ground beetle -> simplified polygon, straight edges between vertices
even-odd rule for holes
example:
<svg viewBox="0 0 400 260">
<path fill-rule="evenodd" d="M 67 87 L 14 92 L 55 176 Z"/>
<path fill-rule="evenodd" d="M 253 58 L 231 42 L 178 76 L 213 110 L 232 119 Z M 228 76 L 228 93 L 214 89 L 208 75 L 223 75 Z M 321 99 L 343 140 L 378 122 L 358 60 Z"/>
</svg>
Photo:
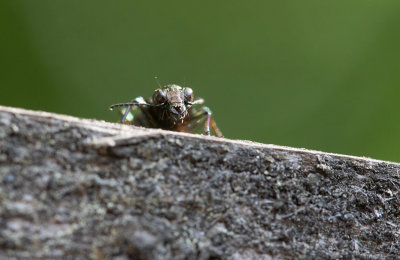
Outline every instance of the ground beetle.
<svg viewBox="0 0 400 260">
<path fill-rule="evenodd" d="M 193 90 L 187 87 L 183 88 L 175 84 L 171 84 L 155 90 L 152 98 L 148 99 L 147 102 L 142 97 L 138 97 L 127 103 L 114 104 L 110 106 L 111 110 L 117 107 L 124 107 L 121 111 L 123 115 L 121 122 L 122 123 L 151 128 L 158 128 L 182 132 L 195 133 L 204 122 L 204 134 L 211 135 L 210 127 L 216 136 L 222 137 L 222 133 L 218 128 L 212 116 L 212 112 L 209 108 L 204 106 L 199 108 L 193 106 L 203 104 L 204 100 L 200 99 L 194 100 Z"/>
</svg>

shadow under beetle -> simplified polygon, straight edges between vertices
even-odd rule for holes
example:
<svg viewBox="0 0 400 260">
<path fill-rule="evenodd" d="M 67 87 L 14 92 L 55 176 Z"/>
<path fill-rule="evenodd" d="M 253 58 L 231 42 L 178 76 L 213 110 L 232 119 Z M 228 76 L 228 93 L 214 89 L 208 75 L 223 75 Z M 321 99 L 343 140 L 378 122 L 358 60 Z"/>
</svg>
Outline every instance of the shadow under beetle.
<svg viewBox="0 0 400 260">
<path fill-rule="evenodd" d="M 222 137 L 222 133 L 218 128 L 212 116 L 212 112 L 209 108 L 204 106 L 197 108 L 193 106 L 203 104 L 204 100 L 200 99 L 194 100 L 193 90 L 190 88 L 183 88 L 175 84 L 171 84 L 155 90 L 153 96 L 146 101 L 141 96 L 134 99 L 130 102 L 111 105 L 110 111 L 117 107 L 124 107 L 121 111 L 122 115 L 121 123 L 152 128 L 158 128 L 180 132 L 195 133 L 204 122 L 204 135 L 210 135 L 212 129 L 216 136 Z"/>
</svg>

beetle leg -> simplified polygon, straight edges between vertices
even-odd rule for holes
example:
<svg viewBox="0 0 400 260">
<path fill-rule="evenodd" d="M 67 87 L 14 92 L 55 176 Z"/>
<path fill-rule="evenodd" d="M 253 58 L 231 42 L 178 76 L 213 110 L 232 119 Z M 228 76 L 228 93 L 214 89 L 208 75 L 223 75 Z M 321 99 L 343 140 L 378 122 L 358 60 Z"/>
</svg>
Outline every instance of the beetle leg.
<svg viewBox="0 0 400 260">
<path fill-rule="evenodd" d="M 189 105 L 193 105 L 202 104 L 204 103 L 204 99 L 201 98 L 192 102 L 188 102 Z"/>
<path fill-rule="evenodd" d="M 212 113 L 210 109 L 207 107 L 202 108 L 205 110 L 207 117 L 207 119 L 205 123 L 204 132 L 205 135 L 210 135 L 210 124 Z"/>
<path fill-rule="evenodd" d="M 205 112 L 207 116 L 207 119 L 205 123 L 204 133 L 207 135 L 210 135 L 210 125 L 211 127 L 215 133 L 215 134 L 217 137 L 221 137 L 223 136 L 222 133 L 217 126 L 214 119 L 213 119 L 211 110 L 207 107 L 203 107 L 203 109 Z"/>
<path fill-rule="evenodd" d="M 191 118 L 187 120 L 185 126 L 181 129 L 185 132 L 192 132 L 199 128 L 199 124 L 204 121 L 205 121 L 204 130 L 204 134 L 206 135 L 210 135 L 211 131 L 210 132 L 210 128 L 214 131 L 216 136 L 218 137 L 222 137 L 223 136 L 221 132 L 218 128 L 212 116 L 212 114 L 211 110 L 207 107 L 202 107 L 201 110 L 196 112 Z"/>
<path fill-rule="evenodd" d="M 125 104 L 129 107 L 125 110 L 125 111 L 123 116 L 121 120 L 121 123 L 123 123 L 125 122 L 127 117 L 131 111 L 133 107 L 133 106 L 137 106 L 150 105 L 143 99 L 144 98 L 140 96 L 132 100 L 128 103 L 116 104 L 111 106 L 110 105 L 110 109 L 112 109 L 115 107 L 125 106 Z"/>
<path fill-rule="evenodd" d="M 213 117 L 211 117 L 210 122 L 211 127 L 215 133 L 216 136 L 219 137 L 223 137 L 223 135 L 219 128 L 217 126 L 215 121 Z"/>
<path fill-rule="evenodd" d="M 130 105 L 126 110 L 121 120 L 121 123 L 125 123 L 123 122 L 127 119 L 126 118 L 132 109 L 133 105 Z"/>
</svg>

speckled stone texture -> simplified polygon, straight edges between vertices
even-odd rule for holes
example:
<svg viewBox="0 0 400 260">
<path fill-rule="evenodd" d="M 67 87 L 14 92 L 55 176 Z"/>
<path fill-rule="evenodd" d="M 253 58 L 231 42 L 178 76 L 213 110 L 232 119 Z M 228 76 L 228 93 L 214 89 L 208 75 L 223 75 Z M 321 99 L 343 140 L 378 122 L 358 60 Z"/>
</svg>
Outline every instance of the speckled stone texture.
<svg viewBox="0 0 400 260">
<path fill-rule="evenodd" d="M 0 259 L 44 259 L 309 259 L 400 259 L 400 192 L 400 164 L 362 158 L 219 138 L 132 127 L 47 113 L 0 107 Z"/>
</svg>

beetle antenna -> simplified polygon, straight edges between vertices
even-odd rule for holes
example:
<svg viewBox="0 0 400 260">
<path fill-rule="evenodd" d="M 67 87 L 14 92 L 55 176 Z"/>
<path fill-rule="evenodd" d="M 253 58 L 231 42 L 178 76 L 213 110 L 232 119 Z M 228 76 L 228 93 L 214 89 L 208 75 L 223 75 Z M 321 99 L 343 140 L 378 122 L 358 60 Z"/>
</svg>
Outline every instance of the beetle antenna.
<svg viewBox="0 0 400 260">
<path fill-rule="evenodd" d="M 109 107 L 110 110 L 112 110 L 117 107 L 121 107 L 136 106 L 144 106 L 157 107 L 165 105 L 165 103 L 157 104 L 157 105 L 146 103 L 120 103 L 118 104 L 114 104 Z"/>
<path fill-rule="evenodd" d="M 157 76 L 154 77 L 154 78 L 160 88 L 162 88 L 162 87 L 159 81 Z"/>
<path fill-rule="evenodd" d="M 109 107 L 110 110 L 112 110 L 117 107 L 121 107 L 134 106 L 149 106 L 152 104 L 142 103 L 120 103 L 118 104 L 114 104 Z"/>
</svg>

